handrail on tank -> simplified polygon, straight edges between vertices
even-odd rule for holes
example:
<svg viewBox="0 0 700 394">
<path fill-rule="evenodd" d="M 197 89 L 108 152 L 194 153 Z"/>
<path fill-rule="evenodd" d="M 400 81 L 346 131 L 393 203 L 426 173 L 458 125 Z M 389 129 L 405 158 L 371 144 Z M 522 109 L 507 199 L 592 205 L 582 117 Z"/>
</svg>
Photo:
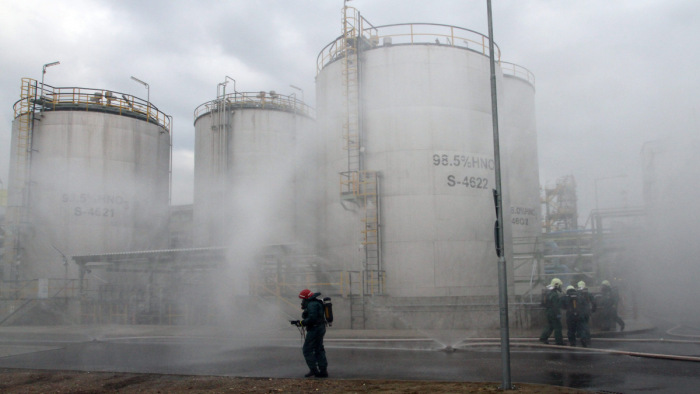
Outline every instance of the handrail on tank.
<svg viewBox="0 0 700 394">
<path fill-rule="evenodd" d="M 535 84 L 535 78 L 534 74 L 524 67 L 518 65 L 513 63 L 501 61 L 500 63 L 503 74 L 513 76 L 524 80 L 530 83 L 534 88 Z"/>
<path fill-rule="evenodd" d="M 363 27 L 360 36 L 360 43 L 370 49 L 382 46 L 427 44 L 458 47 L 476 51 L 489 57 L 489 40 L 487 36 L 472 30 L 449 25 L 428 23 L 403 23 L 378 26 Z M 344 48 L 343 41 L 345 37 L 341 35 L 322 49 L 317 58 L 317 75 L 328 64 L 344 56 Z M 496 61 L 500 62 L 501 52 L 499 47 L 494 43 L 496 50 Z"/>
<path fill-rule="evenodd" d="M 260 91 L 258 92 L 237 92 L 226 94 L 225 101 L 227 108 L 252 108 L 275 109 L 287 111 L 302 114 L 310 117 L 314 117 L 314 109 L 295 97 L 295 94 L 287 95 L 279 94 L 273 91 L 268 92 Z M 199 105 L 194 111 L 194 122 L 202 115 L 218 110 L 221 103 L 221 99 L 216 99 Z"/>
<path fill-rule="evenodd" d="M 129 116 L 134 116 L 144 119 L 150 123 L 156 123 L 169 132 L 171 125 L 170 117 L 159 110 L 152 103 L 134 96 L 105 89 L 84 88 L 76 87 L 55 87 L 45 84 L 41 90 L 42 95 L 35 99 L 36 108 L 42 111 L 50 111 L 70 109 L 79 109 L 87 111 L 95 111 L 112 113 Z M 16 118 L 26 113 L 26 109 L 21 105 L 22 99 L 13 104 Z"/>
</svg>

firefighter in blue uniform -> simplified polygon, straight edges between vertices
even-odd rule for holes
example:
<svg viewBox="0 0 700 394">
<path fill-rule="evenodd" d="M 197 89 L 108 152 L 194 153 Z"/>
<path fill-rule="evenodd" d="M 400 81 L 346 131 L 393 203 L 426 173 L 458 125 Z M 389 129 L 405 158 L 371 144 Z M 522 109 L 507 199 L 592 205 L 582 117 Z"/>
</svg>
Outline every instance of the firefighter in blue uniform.
<svg viewBox="0 0 700 394">
<path fill-rule="evenodd" d="M 301 300 L 302 316 L 302 320 L 294 320 L 290 323 L 305 328 L 306 332 L 305 340 L 302 349 L 304 358 L 309 368 L 309 372 L 304 377 L 317 377 L 324 378 L 328 377 L 327 368 L 328 364 L 323 343 L 324 338 L 326 331 L 326 321 L 324 311 L 323 301 L 317 298 L 322 293 L 314 293 L 307 289 L 300 291 L 299 297 Z"/>
<path fill-rule="evenodd" d="M 560 295 L 563 282 L 557 278 L 553 278 L 550 284 L 546 289 L 544 296 L 543 303 L 545 307 L 545 312 L 547 321 L 547 325 L 543 331 L 539 339 L 541 343 L 549 344 L 548 339 L 551 334 L 554 333 L 555 343 L 557 345 L 564 345 L 562 333 L 561 316 L 561 300 Z"/>
</svg>

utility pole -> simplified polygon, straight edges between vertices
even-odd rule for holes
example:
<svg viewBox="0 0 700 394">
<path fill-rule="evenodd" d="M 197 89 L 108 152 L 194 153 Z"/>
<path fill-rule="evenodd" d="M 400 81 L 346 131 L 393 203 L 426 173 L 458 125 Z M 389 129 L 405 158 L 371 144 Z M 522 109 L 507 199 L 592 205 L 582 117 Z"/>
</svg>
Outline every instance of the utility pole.
<svg viewBox="0 0 700 394">
<path fill-rule="evenodd" d="M 493 190 L 497 217 L 495 229 L 496 247 L 498 258 L 499 309 L 500 313 L 501 349 L 502 372 L 502 390 L 512 390 L 510 364 L 508 306 L 506 261 L 505 256 L 504 243 L 502 195 L 498 120 L 494 45 L 492 19 L 491 0 L 487 0 L 490 68 L 492 115 L 496 185 L 496 189 Z"/>
</svg>

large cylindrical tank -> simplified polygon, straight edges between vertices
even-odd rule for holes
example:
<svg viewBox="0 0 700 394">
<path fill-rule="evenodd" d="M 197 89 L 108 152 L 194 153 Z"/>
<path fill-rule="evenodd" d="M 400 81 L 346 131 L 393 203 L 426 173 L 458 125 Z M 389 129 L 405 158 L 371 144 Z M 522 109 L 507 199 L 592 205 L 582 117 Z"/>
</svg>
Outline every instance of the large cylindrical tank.
<svg viewBox="0 0 700 394">
<path fill-rule="evenodd" d="M 362 208 L 342 200 L 339 191 L 339 173 L 348 171 L 348 154 L 343 142 L 343 122 L 352 106 L 344 105 L 343 95 L 356 89 L 348 75 L 356 71 L 358 75 L 361 168 L 380 173 L 379 199 L 381 243 L 381 269 L 386 272 L 385 294 L 404 297 L 457 296 L 492 296 L 497 294 L 497 261 L 494 238 L 495 209 L 492 191 L 495 181 L 488 39 L 480 34 L 453 26 L 413 24 L 373 27 L 359 41 L 359 62 L 343 62 L 344 52 L 335 50 L 345 45 L 342 38 L 321 51 L 317 88 L 319 128 L 325 141 L 324 178 L 326 185 L 323 209 L 326 221 L 322 231 L 324 253 L 346 270 L 363 270 Z M 503 77 L 497 64 L 497 85 L 502 87 Z"/>
<path fill-rule="evenodd" d="M 102 89 L 45 87 L 36 91 L 36 81 L 26 79 L 23 83 L 23 98 L 15 105 L 16 117 L 13 124 L 10 203 L 19 214 L 21 236 L 18 253 L 21 263 L 18 272 L 26 278 L 49 277 L 62 278 L 73 265 L 65 266 L 61 255 L 71 255 L 158 249 L 167 247 L 167 226 L 170 183 L 170 118 L 150 103 L 132 96 Z"/>
<path fill-rule="evenodd" d="M 312 170 L 316 167 L 312 136 L 315 124 L 310 108 L 295 97 L 269 92 L 236 92 L 222 95 L 215 100 L 200 105 L 195 111 L 195 148 L 194 241 L 197 246 L 228 246 L 238 250 L 232 252 L 239 255 L 270 245 L 302 245 L 312 249 L 315 224 L 312 198 L 316 192 Z"/>
<path fill-rule="evenodd" d="M 535 94 L 534 75 L 528 70 L 513 63 L 501 62 L 503 73 L 503 85 L 502 94 L 499 98 L 499 129 L 501 133 L 503 164 L 508 180 L 506 190 L 510 197 L 510 206 L 506 216 L 511 224 L 514 237 L 535 237 L 541 234 L 538 155 L 535 110 Z"/>
<path fill-rule="evenodd" d="M 700 154 L 700 139 L 696 136 L 679 134 L 643 143 L 641 151 L 642 177 L 642 188 L 645 214 L 644 223 L 625 222 L 616 216 L 615 221 L 608 219 L 611 228 L 619 234 L 632 234 L 627 242 L 626 256 L 618 256 L 606 266 L 607 275 L 627 284 L 630 291 L 634 288 L 652 288 L 660 283 L 667 284 L 664 298 L 638 291 L 639 304 L 650 310 L 681 315 L 687 314 L 687 307 L 665 301 L 669 299 L 697 299 L 700 295 L 696 281 L 700 273 L 700 266 L 697 261 L 700 250 L 695 229 L 700 218 L 700 207 L 697 202 L 700 198 L 696 180 L 700 178 L 700 168 L 697 164 L 697 159 Z M 615 186 L 612 181 L 621 176 L 612 176 L 606 185 L 601 183 L 600 195 L 613 194 Z M 625 211 L 607 208 L 601 211 L 601 215 Z"/>
<path fill-rule="evenodd" d="M 509 62 L 500 62 L 503 73 L 503 85 L 502 94 L 499 98 L 499 127 L 501 139 L 502 166 L 504 174 L 504 194 L 508 196 L 504 219 L 510 230 L 509 248 L 512 252 L 513 272 L 515 283 L 515 294 L 524 294 L 530 290 L 533 273 L 537 274 L 537 257 L 538 238 L 541 234 L 540 191 L 536 124 L 535 113 L 535 79 L 533 74 L 524 67 Z"/>
</svg>

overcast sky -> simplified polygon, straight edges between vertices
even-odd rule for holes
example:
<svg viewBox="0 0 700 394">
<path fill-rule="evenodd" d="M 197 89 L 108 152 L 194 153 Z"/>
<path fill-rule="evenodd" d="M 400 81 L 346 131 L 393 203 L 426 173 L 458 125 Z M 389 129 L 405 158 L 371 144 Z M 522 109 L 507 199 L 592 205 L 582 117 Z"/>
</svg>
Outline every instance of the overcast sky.
<svg viewBox="0 0 700 394">
<path fill-rule="evenodd" d="M 198 105 L 216 98 L 216 86 L 228 76 L 236 80 L 238 91 L 274 90 L 284 94 L 298 93 L 288 85 L 300 86 L 309 105 L 315 106 L 315 65 L 318 52 L 341 33 L 341 0 L 178 1 L 0 0 L 0 178 L 6 186 L 13 104 L 19 97 L 22 76 L 40 80 L 43 65 L 57 60 L 62 64 L 48 69 L 44 82 L 50 85 L 108 89 L 146 98 L 146 88 L 130 79 L 132 75 L 150 84 L 150 99 L 161 111 L 174 116 L 174 169 L 173 202 L 177 204 L 192 202 L 194 129 L 193 112 Z M 600 208 L 641 205 L 641 150 L 644 142 L 668 137 L 695 138 L 700 130 L 700 44 L 700 0 L 568 0 L 493 0 L 494 40 L 501 49 L 502 59 L 524 66 L 535 74 L 541 185 L 551 185 L 563 175 L 576 176 L 581 220 L 585 220 L 595 204 L 596 188 Z M 350 2 L 374 25 L 415 22 L 450 24 L 488 34 L 485 0 L 357 0 Z M 621 175 L 625 178 L 603 179 Z"/>
</svg>

